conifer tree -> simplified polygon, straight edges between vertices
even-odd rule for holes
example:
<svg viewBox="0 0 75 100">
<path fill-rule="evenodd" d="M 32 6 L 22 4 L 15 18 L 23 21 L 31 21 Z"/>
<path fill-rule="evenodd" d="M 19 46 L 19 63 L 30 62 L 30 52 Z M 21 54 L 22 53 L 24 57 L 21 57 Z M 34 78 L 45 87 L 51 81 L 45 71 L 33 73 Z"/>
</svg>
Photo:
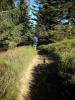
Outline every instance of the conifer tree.
<svg viewBox="0 0 75 100">
<path fill-rule="evenodd" d="M 39 11 L 36 15 L 38 19 L 38 23 L 41 24 L 45 25 L 46 27 L 46 24 L 48 28 L 49 27 L 55 24 L 58 24 L 60 22 L 62 21 L 60 20 L 67 19 L 70 21 L 71 17 L 73 20 L 75 15 L 74 14 L 75 11 L 74 6 L 74 0 L 63 0 L 65 1 L 61 0 L 44 0 L 45 1 L 42 5 L 41 9 Z M 39 0 L 41 1 L 43 0 L 41 0 Z"/>
<path fill-rule="evenodd" d="M 46 33 L 48 34 L 48 38 L 51 39 L 55 39 L 51 41 L 61 40 L 60 39 L 62 40 L 66 35 L 66 37 L 70 35 L 71 35 L 72 31 L 74 31 L 73 27 L 74 29 L 73 23 L 75 23 L 75 5 L 74 7 L 75 1 L 73 0 L 44 0 L 44 1 L 41 5 L 39 11 L 36 13 L 35 14 L 37 17 L 37 23 L 36 30 L 38 26 L 40 28 L 38 28 L 39 30 L 43 31 L 43 33 L 44 33 L 44 37 L 46 37 Z M 38 33 L 41 34 L 40 36 L 42 39 L 42 33 L 42 32 Z M 42 26 L 46 28 L 45 29 L 44 31 L 43 30 Z M 37 3 L 35 4 L 39 3 L 38 0 L 36 1 Z M 47 38 L 46 40 L 48 40 Z M 40 1 L 41 3 L 41 0 Z M 70 27 L 72 28 L 69 28 Z"/>
<path fill-rule="evenodd" d="M 16 6 L 18 7 L 13 7 L 13 10 L 10 3 L 10 7 L 12 8 L 8 9 L 6 8 L 8 7 L 2 9 L 7 11 L 1 11 L 0 14 L 0 24 L 1 22 L 0 29 L 0 45 L 5 45 L 3 44 L 8 45 L 9 48 L 11 48 L 18 45 L 18 44 L 25 43 L 27 41 L 28 35 L 27 37 L 27 32 L 29 29 L 29 21 L 27 11 L 27 6 L 25 2 L 23 1 L 25 0 L 21 1 L 19 5 Z"/>
</svg>

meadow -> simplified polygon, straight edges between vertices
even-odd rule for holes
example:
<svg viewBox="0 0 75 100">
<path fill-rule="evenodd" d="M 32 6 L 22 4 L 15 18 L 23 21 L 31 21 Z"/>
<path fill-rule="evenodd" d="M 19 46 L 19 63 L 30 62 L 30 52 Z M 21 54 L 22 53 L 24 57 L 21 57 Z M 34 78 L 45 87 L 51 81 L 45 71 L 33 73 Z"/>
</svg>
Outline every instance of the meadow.
<svg viewBox="0 0 75 100">
<path fill-rule="evenodd" d="M 0 100 L 16 100 L 16 96 L 18 91 L 19 81 L 23 72 L 25 72 L 28 67 L 28 65 L 29 65 L 36 54 L 36 51 L 34 50 L 33 49 L 31 46 L 24 46 L 22 47 L 18 47 L 17 49 L 17 47 L 13 49 L 7 50 L 9 51 L 0 52 Z"/>
</svg>

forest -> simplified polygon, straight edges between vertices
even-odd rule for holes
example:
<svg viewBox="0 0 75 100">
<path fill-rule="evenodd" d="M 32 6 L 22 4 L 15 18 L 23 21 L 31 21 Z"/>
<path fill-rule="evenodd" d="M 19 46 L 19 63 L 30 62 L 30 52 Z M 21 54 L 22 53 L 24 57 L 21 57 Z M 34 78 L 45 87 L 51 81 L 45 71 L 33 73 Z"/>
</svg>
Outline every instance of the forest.
<svg viewBox="0 0 75 100">
<path fill-rule="evenodd" d="M 75 100 L 75 0 L 0 0 L 0 100 L 61 100 Z M 36 51 L 33 47 L 33 39 L 32 41 L 33 36 L 37 36 L 38 38 L 38 42 Z M 27 75 L 23 76 L 25 72 Z M 22 80 L 20 84 L 20 82 L 21 78 Z M 38 58 L 35 56 L 39 56 Z M 48 62 L 45 61 L 47 60 Z M 30 83 L 25 83 L 28 82 Z M 22 99 L 21 97 L 22 94 Z"/>
</svg>

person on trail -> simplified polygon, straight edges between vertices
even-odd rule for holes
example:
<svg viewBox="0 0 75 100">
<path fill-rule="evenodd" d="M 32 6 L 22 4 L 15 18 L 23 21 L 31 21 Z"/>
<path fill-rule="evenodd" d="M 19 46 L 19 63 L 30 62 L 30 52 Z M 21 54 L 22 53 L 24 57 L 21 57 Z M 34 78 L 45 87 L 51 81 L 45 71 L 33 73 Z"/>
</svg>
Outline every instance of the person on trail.
<svg viewBox="0 0 75 100">
<path fill-rule="evenodd" d="M 33 36 L 32 40 L 33 42 L 33 47 L 36 51 L 38 42 L 38 37 L 37 36 Z"/>
</svg>

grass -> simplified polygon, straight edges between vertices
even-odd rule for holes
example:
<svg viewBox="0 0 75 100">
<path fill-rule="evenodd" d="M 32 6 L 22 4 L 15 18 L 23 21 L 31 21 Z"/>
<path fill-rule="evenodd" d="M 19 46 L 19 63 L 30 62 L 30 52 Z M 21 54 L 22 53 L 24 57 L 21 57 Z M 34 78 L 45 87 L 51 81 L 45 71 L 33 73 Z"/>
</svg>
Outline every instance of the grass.
<svg viewBox="0 0 75 100">
<path fill-rule="evenodd" d="M 43 50 L 47 52 L 49 53 L 47 54 L 54 54 L 51 56 L 56 57 L 56 59 L 58 63 L 58 67 L 59 71 L 60 72 L 64 75 L 70 76 L 71 77 L 67 80 L 69 81 L 70 81 L 70 82 L 75 84 L 75 38 L 71 39 L 65 39 L 62 41 L 54 43 L 47 45 L 43 45 L 39 47 L 41 51 L 42 50 Z"/>
<path fill-rule="evenodd" d="M 75 100 L 75 38 L 71 39 L 65 39 L 62 41 L 54 43 L 47 45 L 43 45 L 38 48 L 42 51 L 44 51 L 48 53 L 48 55 L 52 56 L 56 64 L 57 65 L 52 67 L 55 69 L 55 67 L 57 68 L 59 77 L 60 77 L 61 85 L 61 87 L 59 84 L 59 86 L 61 90 L 60 92 L 62 96 L 62 98 L 61 96 L 62 100 L 69 100 L 67 99 L 71 100 Z"/>
<path fill-rule="evenodd" d="M 21 76 L 21 75 L 23 72 L 24 71 L 28 68 L 28 66 L 31 62 L 34 57 L 35 57 L 36 53 L 35 49 L 34 51 L 33 48 L 30 46 L 24 46 L 26 47 L 21 47 L 6 51 L 7 52 L 0 52 L 0 100 L 16 100 L 17 90 L 19 82 L 20 81 L 18 81 Z"/>
</svg>

